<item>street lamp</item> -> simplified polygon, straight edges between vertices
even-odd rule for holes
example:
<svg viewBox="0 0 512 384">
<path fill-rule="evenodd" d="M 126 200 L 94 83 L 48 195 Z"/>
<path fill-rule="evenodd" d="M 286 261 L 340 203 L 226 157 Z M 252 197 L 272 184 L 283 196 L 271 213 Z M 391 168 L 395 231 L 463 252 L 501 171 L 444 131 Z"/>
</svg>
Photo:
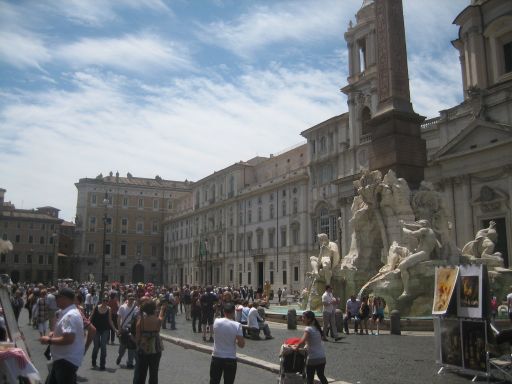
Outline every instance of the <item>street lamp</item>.
<svg viewBox="0 0 512 384">
<path fill-rule="evenodd" d="M 58 236 L 59 235 L 55 232 L 50 236 L 52 237 L 53 247 L 53 256 L 52 275 L 52 279 L 54 286 L 58 288 L 58 258 L 56 252 L 56 244 Z"/>
<path fill-rule="evenodd" d="M 107 209 L 109 201 L 107 192 L 105 192 L 105 196 L 103 202 L 104 207 L 103 224 L 104 224 L 103 229 L 103 248 L 101 265 L 100 288 L 100 300 L 102 300 L 104 291 L 105 279 L 105 267 L 106 245 L 106 241 L 107 219 Z"/>
</svg>

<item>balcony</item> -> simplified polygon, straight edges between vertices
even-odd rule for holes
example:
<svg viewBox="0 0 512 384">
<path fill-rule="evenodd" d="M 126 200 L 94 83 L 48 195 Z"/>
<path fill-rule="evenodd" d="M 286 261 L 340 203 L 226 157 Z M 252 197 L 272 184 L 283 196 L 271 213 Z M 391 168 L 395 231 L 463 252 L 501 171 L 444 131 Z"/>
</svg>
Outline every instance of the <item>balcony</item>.
<svg viewBox="0 0 512 384">
<path fill-rule="evenodd" d="M 250 249 L 249 251 L 249 255 L 253 257 L 260 256 L 264 256 L 265 254 L 263 250 L 263 248 L 259 248 L 255 249 Z"/>
</svg>

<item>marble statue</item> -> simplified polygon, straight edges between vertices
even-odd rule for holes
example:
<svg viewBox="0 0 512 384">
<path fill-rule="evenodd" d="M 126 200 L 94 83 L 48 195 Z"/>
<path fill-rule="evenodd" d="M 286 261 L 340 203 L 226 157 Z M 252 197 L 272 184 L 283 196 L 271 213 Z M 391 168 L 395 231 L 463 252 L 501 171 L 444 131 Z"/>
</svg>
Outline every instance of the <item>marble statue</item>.
<svg viewBox="0 0 512 384">
<path fill-rule="evenodd" d="M 323 278 L 326 284 L 330 286 L 333 270 L 339 264 L 340 258 L 337 243 L 330 241 L 327 235 L 323 233 L 317 235 L 320 247 L 319 256 L 311 256 L 310 259 L 312 270 L 311 275 L 316 278 Z"/>
<path fill-rule="evenodd" d="M 475 258 L 485 258 L 491 256 L 496 256 L 501 257 L 501 253 L 498 252 L 494 253 L 495 245 L 497 241 L 496 223 L 490 220 L 488 228 L 485 228 L 478 231 L 475 237 L 475 239 L 469 242 L 464 246 L 462 250 L 462 254 L 468 256 Z"/>
<path fill-rule="evenodd" d="M 420 220 L 416 223 L 407 223 L 401 222 L 403 233 L 417 239 L 418 245 L 412 254 L 408 255 L 400 261 L 397 267 L 400 271 L 403 284 L 403 291 L 401 296 L 409 296 L 409 290 L 410 268 L 417 264 L 431 259 L 431 257 L 436 250 L 442 246 L 437 239 L 435 234 L 427 220 Z"/>
</svg>

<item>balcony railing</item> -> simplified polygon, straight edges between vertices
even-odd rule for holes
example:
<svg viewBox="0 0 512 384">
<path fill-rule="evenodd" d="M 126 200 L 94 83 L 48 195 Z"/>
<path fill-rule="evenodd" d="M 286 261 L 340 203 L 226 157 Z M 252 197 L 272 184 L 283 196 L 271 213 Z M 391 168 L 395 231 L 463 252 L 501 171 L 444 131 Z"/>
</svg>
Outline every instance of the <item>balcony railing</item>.
<svg viewBox="0 0 512 384">
<path fill-rule="evenodd" d="M 258 249 L 253 249 L 249 250 L 249 255 L 254 257 L 255 256 L 261 256 L 265 255 L 263 248 L 256 248 Z"/>
</svg>

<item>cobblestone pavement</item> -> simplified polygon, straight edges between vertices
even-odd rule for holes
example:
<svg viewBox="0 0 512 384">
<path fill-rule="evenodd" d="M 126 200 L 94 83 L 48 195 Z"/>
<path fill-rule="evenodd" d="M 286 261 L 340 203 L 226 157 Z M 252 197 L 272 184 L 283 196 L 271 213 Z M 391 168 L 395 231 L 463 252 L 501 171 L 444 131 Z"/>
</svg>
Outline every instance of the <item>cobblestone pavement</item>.
<svg viewBox="0 0 512 384">
<path fill-rule="evenodd" d="M 209 380 L 209 373 L 210 355 L 177 346 L 171 343 L 165 343 L 165 347 L 160 364 L 159 377 L 159 382 L 166 384 L 178 383 L 183 384 L 207 384 Z M 91 359 L 92 345 L 85 357 L 82 365 L 78 372 L 78 383 L 100 384 L 131 384 L 133 379 L 133 370 L 119 367 L 115 363 L 119 344 L 117 339 L 116 344 L 107 346 L 107 358 L 106 371 L 100 371 L 91 367 Z M 33 363 L 39 371 L 44 382 L 48 373 L 46 360 L 43 354 L 46 347 L 38 343 L 39 333 L 27 325 L 28 317 L 26 310 L 22 310 L 19 323 L 28 345 Z M 261 384 L 276 383 L 277 375 L 262 369 L 239 364 L 237 369 L 236 382 Z M 126 364 L 126 354 L 122 363 Z"/>
<path fill-rule="evenodd" d="M 344 337 L 341 341 L 324 343 L 327 354 L 326 377 L 355 384 L 372 384 L 377 383 L 408 384 L 412 383 L 425 384 L 459 384 L 471 382 L 472 376 L 465 376 L 450 372 L 437 375 L 439 368 L 435 361 L 435 352 L 434 337 L 432 332 L 403 332 L 400 336 L 382 332 L 379 336 L 365 335 L 354 335 L 351 329 L 351 334 Z M 264 360 L 270 363 L 279 364 L 279 350 L 283 340 L 292 337 L 300 337 L 302 333 L 302 326 L 297 330 L 287 330 L 286 324 L 270 323 L 270 328 L 275 339 L 257 341 L 247 340 L 245 348 L 238 351 L 244 354 Z M 177 319 L 177 330 L 162 330 L 167 335 L 202 343 L 202 335 L 198 333 L 193 334 L 190 320 L 186 322 L 184 314 L 178 314 Z"/>
<path fill-rule="evenodd" d="M 378 336 L 356 335 L 352 333 L 340 341 L 325 343 L 327 354 L 326 376 L 335 380 L 353 384 L 380 383 L 407 384 L 411 383 L 426 384 L 468 384 L 472 378 L 449 372 L 437 375 L 439 367 L 435 362 L 435 353 L 434 338 L 432 332 L 403 332 L 402 336 L 390 335 L 387 331 Z M 161 383 L 188 383 L 193 384 L 208 383 L 208 377 L 210 357 L 208 354 L 185 348 L 166 342 L 160 366 L 159 378 Z M 131 383 L 134 371 L 114 365 L 117 355 L 118 339 L 116 345 L 107 345 L 107 370 L 104 372 L 91 368 L 91 346 L 78 373 L 80 383 Z M 281 343 L 287 338 L 301 336 L 303 327 L 293 331 L 286 329 L 286 324 L 270 323 L 270 328 L 275 339 L 257 341 L 247 340 L 245 349 L 238 349 L 242 353 L 276 365 L 280 362 L 278 356 Z M 43 354 L 45 347 L 38 342 L 38 332 L 27 325 L 27 313 L 24 309 L 20 318 L 20 325 L 30 349 L 32 359 L 44 379 L 47 374 L 47 364 Z M 236 383 L 276 383 L 277 375 L 267 370 L 238 363 Z M 178 314 L 177 319 L 177 330 L 163 330 L 162 333 L 177 338 L 203 343 L 201 334 L 192 332 L 191 322 L 185 320 L 184 314 Z"/>
</svg>

